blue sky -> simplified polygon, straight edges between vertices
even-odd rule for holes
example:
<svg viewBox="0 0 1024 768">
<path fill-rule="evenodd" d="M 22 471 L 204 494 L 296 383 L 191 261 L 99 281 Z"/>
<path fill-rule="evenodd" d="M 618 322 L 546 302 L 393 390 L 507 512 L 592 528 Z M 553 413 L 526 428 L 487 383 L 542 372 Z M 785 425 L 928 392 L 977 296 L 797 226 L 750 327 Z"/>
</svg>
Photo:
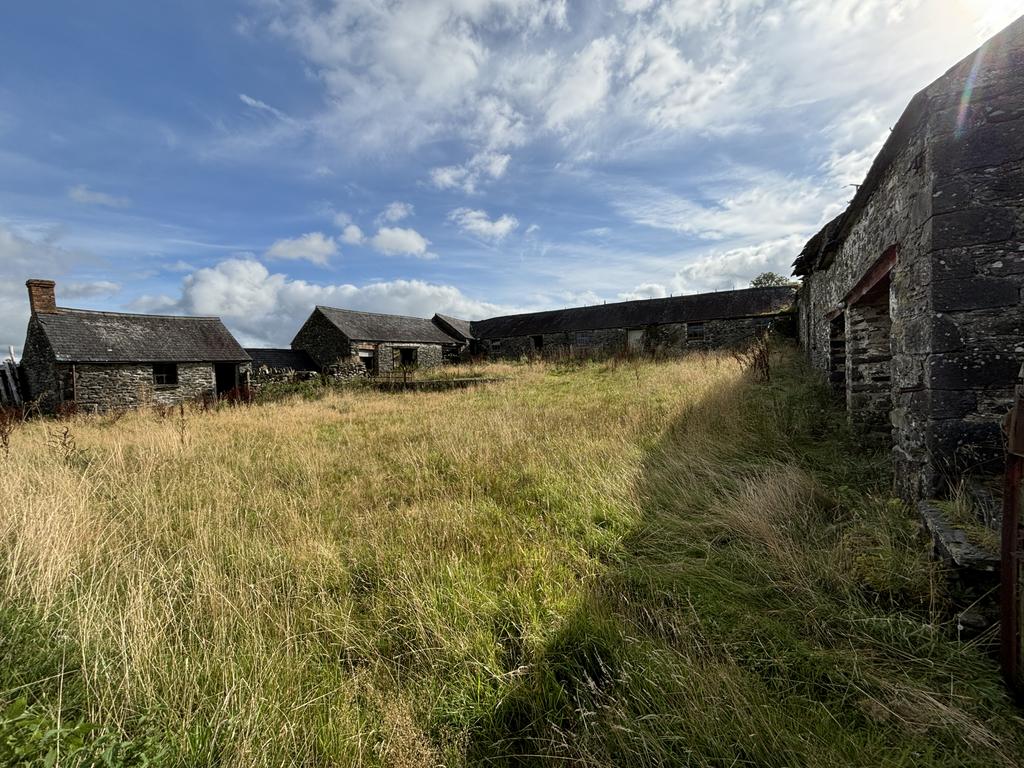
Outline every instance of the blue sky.
<svg viewBox="0 0 1024 768">
<path fill-rule="evenodd" d="M 4 8 L 0 25 L 0 343 L 21 345 L 27 313 L 23 282 L 27 277 L 53 277 L 64 306 L 220 315 L 247 344 L 286 344 L 316 303 L 427 316 L 437 311 L 466 316 L 745 286 L 761 270 L 785 271 L 806 238 L 842 207 L 911 96 L 1015 17 L 1016 3 L 1005 0 L 589 0 L 250 0 L 161 4 L 113 1 L 94 3 L 16 3 Z"/>
</svg>

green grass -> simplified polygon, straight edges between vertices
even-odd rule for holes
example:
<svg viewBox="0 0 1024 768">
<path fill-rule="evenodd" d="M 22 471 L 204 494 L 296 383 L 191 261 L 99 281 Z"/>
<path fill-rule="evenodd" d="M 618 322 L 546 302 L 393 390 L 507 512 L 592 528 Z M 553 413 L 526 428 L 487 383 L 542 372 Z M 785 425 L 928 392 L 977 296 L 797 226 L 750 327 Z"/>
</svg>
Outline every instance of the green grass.
<svg viewBox="0 0 1024 768">
<path fill-rule="evenodd" d="M 0 733 L 26 766 L 37 763 L 64 738 L 63 764 L 138 764 L 206 766 L 650 765 L 1015 765 L 1023 759 L 1020 718 L 1005 694 L 986 646 L 957 643 L 945 617 L 941 575 L 929 560 L 911 511 L 889 497 L 886 455 L 862 453 L 824 389 L 788 349 L 779 349 L 770 384 L 755 383 L 729 356 L 697 356 L 673 362 L 503 366 L 481 371 L 508 381 L 460 392 L 383 394 L 360 388 L 322 391 L 267 405 L 202 414 L 76 418 L 69 423 L 77 447 L 69 455 L 52 440 L 53 423 L 32 423 L 15 434 L 0 480 L 0 497 L 15 500 L 0 513 L 0 713 Z"/>
</svg>

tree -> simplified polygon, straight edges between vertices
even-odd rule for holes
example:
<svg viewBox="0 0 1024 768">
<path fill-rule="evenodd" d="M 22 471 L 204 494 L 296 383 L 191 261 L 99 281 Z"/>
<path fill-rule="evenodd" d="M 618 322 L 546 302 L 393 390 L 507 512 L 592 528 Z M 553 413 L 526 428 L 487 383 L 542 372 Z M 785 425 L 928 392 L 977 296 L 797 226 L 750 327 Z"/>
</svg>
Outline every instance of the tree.
<svg viewBox="0 0 1024 768">
<path fill-rule="evenodd" d="M 759 288 L 766 287 L 772 287 L 787 286 L 792 283 L 788 278 L 773 272 L 769 271 L 757 275 L 751 282 L 751 287 Z"/>
</svg>

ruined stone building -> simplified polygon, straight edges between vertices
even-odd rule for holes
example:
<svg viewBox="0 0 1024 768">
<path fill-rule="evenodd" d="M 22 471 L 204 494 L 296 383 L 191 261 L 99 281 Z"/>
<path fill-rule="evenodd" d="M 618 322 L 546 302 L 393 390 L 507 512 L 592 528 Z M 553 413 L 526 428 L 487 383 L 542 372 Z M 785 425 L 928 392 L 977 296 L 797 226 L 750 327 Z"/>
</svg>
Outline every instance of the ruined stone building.
<svg viewBox="0 0 1024 768">
<path fill-rule="evenodd" d="M 898 488 L 907 498 L 935 495 L 953 477 L 1000 469 L 1003 452 L 999 424 L 1007 411 L 1024 352 L 1024 114 L 1024 18 L 1008 28 L 914 97 L 888 138 L 847 209 L 807 243 L 793 268 L 804 281 L 799 294 L 800 338 L 815 366 L 827 372 L 837 391 L 844 396 L 853 423 L 891 442 Z"/>
<path fill-rule="evenodd" d="M 641 353 L 675 353 L 694 350 L 743 346 L 765 331 L 792 308 L 796 290 L 791 287 L 769 287 L 631 301 L 497 317 L 469 323 L 469 338 L 475 348 L 492 357 L 518 357 L 537 354 L 604 354 L 626 351 Z"/>
<path fill-rule="evenodd" d="M 292 340 L 292 349 L 307 353 L 320 368 L 335 366 L 349 366 L 372 375 L 385 374 L 402 368 L 438 366 L 445 360 L 457 357 L 463 344 L 432 321 L 423 318 L 355 311 L 321 306 L 317 306 Z"/>
<path fill-rule="evenodd" d="M 21 369 L 26 399 L 38 402 L 46 411 L 68 403 L 84 410 L 110 410 L 150 404 L 166 404 L 221 395 L 245 383 L 250 358 L 218 318 L 144 315 L 71 309 L 56 306 L 54 281 L 31 279 L 27 282 L 31 312 L 21 363 Z"/>
</svg>

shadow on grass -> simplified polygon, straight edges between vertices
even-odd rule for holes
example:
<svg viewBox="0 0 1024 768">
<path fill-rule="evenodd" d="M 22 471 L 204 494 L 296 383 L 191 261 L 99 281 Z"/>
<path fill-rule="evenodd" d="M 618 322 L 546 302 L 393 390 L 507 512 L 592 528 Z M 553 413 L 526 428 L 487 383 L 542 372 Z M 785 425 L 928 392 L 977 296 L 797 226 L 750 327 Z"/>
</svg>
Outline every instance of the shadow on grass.
<svg viewBox="0 0 1024 768">
<path fill-rule="evenodd" d="M 516 765 L 1014 765 L 1021 758 L 1020 721 L 1002 689 L 995 667 L 980 648 L 959 645 L 942 622 L 940 580 L 917 535 L 917 523 L 906 508 L 890 498 L 886 452 L 866 450 L 845 428 L 843 414 L 791 349 L 775 350 L 773 382 L 763 385 L 744 377 L 686 410 L 646 457 L 636 491 L 643 518 L 606 563 L 606 573 L 544 647 L 528 649 L 517 635 L 513 616 L 506 627 L 506 670 L 517 681 L 489 717 L 476 725 L 466 754 L 471 765 Z"/>
</svg>

